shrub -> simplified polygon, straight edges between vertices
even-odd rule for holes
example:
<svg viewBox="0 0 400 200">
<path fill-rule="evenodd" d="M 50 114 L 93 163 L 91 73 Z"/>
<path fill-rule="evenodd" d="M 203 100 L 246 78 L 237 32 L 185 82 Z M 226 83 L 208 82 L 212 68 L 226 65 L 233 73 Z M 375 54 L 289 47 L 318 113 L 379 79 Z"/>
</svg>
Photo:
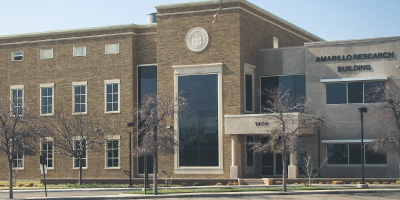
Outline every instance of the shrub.
<svg viewBox="0 0 400 200">
<path fill-rule="evenodd" d="M 384 184 L 389 184 L 389 183 L 385 181 L 386 182 L 381 183 Z"/>
<path fill-rule="evenodd" d="M 325 184 L 323 182 L 319 182 L 319 184 Z"/>
<path fill-rule="evenodd" d="M 194 181 L 193 186 L 199 186 L 201 184 L 199 182 L 195 182 Z"/>
<path fill-rule="evenodd" d="M 34 183 L 30 183 L 29 186 L 32 187 L 34 186 Z"/>
<path fill-rule="evenodd" d="M 186 186 L 189 185 L 185 182 L 182 182 L 181 185 L 182 186 Z"/>
<path fill-rule="evenodd" d="M 326 184 L 331 184 L 331 182 L 326 182 Z"/>
<path fill-rule="evenodd" d="M 374 184 L 379 184 L 379 182 L 374 182 Z"/>
<path fill-rule="evenodd" d="M 222 185 L 222 183 L 221 182 L 217 182 L 216 185 Z"/>
</svg>

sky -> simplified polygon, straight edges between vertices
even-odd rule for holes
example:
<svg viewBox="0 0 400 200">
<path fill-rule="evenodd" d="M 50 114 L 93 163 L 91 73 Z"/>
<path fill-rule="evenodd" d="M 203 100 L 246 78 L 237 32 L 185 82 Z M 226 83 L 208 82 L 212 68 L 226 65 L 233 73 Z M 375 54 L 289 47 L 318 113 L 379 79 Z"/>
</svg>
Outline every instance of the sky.
<svg viewBox="0 0 400 200">
<path fill-rule="evenodd" d="M 156 12 L 155 6 L 160 5 L 187 2 L 192 0 L 20 0 L 16 1 L 6 0 L 0 0 L 0 36 L 27 33 L 50 31 L 80 28 L 127 24 L 147 24 L 147 14 Z M 383 37 L 400 36 L 400 0 L 247 0 L 255 5 L 276 15 L 328 41 Z"/>
</svg>

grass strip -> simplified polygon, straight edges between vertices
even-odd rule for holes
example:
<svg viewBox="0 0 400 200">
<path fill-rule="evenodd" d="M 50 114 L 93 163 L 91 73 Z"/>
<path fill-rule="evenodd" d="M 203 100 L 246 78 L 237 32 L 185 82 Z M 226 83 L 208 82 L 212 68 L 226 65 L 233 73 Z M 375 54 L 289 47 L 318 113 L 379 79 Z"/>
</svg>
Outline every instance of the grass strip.
<svg viewBox="0 0 400 200">
<path fill-rule="evenodd" d="M 161 194 L 183 193 L 204 193 L 213 192 L 217 193 L 222 192 L 239 192 L 260 191 L 281 191 L 282 189 L 283 188 L 273 187 L 268 187 L 264 188 L 216 188 L 194 189 L 168 189 L 158 190 L 158 193 Z M 288 187 L 287 190 L 330 190 L 349 189 L 359 189 L 356 187 Z M 125 194 L 144 194 L 144 191 L 125 191 L 127 192 L 122 192 Z M 145 192 L 147 193 L 145 194 L 152 194 L 153 190 L 149 190 Z"/>
</svg>

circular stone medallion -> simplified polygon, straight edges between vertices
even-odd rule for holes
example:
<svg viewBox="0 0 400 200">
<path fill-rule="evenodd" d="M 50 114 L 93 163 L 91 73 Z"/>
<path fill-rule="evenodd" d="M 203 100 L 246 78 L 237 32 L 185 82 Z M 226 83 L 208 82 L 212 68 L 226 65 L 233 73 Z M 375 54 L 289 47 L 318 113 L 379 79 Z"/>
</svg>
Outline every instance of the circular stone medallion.
<svg viewBox="0 0 400 200">
<path fill-rule="evenodd" d="M 203 28 L 199 27 L 194 27 L 196 28 L 193 28 L 187 33 L 186 38 L 186 44 L 189 49 L 194 52 L 199 52 L 203 50 L 207 47 L 209 39 L 207 32 Z"/>
</svg>

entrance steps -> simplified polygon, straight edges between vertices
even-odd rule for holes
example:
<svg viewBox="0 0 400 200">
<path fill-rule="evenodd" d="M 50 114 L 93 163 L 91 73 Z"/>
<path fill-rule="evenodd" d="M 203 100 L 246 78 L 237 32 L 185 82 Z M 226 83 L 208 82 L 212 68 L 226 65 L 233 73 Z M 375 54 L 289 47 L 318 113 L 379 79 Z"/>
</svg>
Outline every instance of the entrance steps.
<svg viewBox="0 0 400 200">
<path fill-rule="evenodd" d="M 244 179 L 243 181 L 245 185 L 265 185 L 263 179 Z"/>
</svg>

